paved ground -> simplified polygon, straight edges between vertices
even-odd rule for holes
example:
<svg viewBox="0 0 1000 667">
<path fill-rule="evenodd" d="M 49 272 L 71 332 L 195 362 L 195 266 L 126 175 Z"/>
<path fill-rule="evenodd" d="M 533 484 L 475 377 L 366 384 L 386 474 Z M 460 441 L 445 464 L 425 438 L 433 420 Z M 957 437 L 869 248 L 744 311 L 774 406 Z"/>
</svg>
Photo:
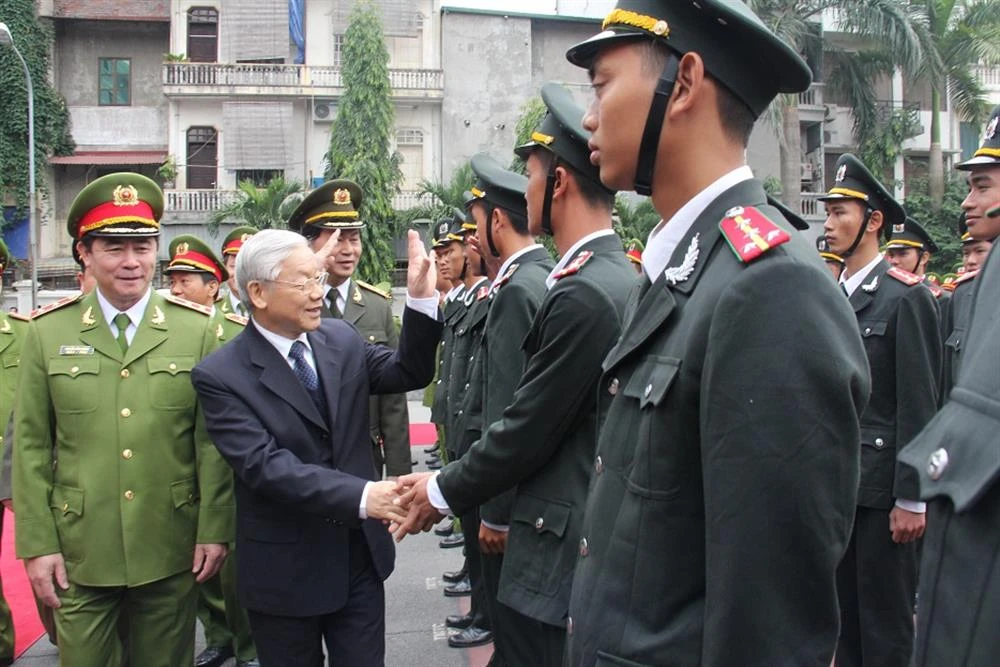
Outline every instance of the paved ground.
<svg viewBox="0 0 1000 667">
<path fill-rule="evenodd" d="M 439 539 L 431 533 L 408 537 L 399 545 L 395 572 L 386 583 L 387 612 L 386 667 L 485 667 L 491 654 L 491 646 L 467 651 L 448 648 L 444 619 L 448 614 L 463 613 L 468 610 L 468 598 L 445 598 L 442 593 L 444 583 L 439 580 L 441 572 L 461 567 L 461 549 L 442 550 L 438 546 Z M 44 637 L 13 664 L 17 667 L 57 667 L 58 651 Z M 411 422 L 429 421 L 429 411 L 418 402 L 410 401 Z M 416 469 L 425 469 L 423 447 L 413 447 L 413 453 L 418 462 Z M 199 628 L 198 651 L 205 646 Z M 231 660 L 226 667 L 236 664 Z"/>
</svg>

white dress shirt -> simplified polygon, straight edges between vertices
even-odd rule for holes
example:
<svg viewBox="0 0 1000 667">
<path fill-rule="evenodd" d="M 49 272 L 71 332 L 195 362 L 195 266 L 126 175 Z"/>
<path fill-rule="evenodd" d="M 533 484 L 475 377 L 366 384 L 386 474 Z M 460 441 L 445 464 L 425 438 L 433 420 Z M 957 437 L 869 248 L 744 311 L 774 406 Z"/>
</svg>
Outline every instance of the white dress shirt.
<svg viewBox="0 0 1000 667">
<path fill-rule="evenodd" d="M 615 234 L 614 230 L 610 229 L 602 229 L 587 235 L 576 242 L 560 259 L 546 279 L 546 285 L 547 289 L 551 289 L 557 282 L 555 276 L 567 266 L 577 253 L 582 246 L 597 238 Z"/>
<path fill-rule="evenodd" d="M 228 293 L 228 297 L 231 306 L 232 312 L 239 314 L 243 314 L 244 307 L 239 297 L 231 289 Z"/>
<path fill-rule="evenodd" d="M 351 281 L 348 279 L 338 286 L 334 287 L 328 284 L 324 286 L 324 301 L 329 305 L 329 296 L 331 291 L 335 292 L 336 306 L 342 316 L 345 311 Z"/>
<path fill-rule="evenodd" d="M 98 286 L 96 290 L 98 300 L 103 316 L 111 331 L 113 338 L 117 340 L 119 331 L 114 319 L 119 313 L 123 312 L 129 317 L 130 323 L 125 332 L 127 343 L 131 345 L 149 302 L 152 291 L 148 289 L 142 298 L 126 311 L 121 311 L 108 302 Z"/>
<path fill-rule="evenodd" d="M 840 282 L 849 297 L 864 283 L 868 276 L 883 259 L 882 254 L 876 254 L 872 261 L 857 272 L 846 278 L 842 274 Z M 902 509 L 915 513 L 926 513 L 926 503 L 921 501 L 916 501 L 904 499 L 896 499 L 895 504 Z"/>
</svg>

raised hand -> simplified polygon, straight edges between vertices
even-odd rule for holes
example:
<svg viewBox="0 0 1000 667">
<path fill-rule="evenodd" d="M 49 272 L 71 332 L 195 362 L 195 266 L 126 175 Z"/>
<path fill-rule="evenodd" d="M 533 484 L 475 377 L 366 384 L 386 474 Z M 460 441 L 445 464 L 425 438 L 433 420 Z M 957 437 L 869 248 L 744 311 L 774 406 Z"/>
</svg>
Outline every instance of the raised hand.
<svg viewBox="0 0 1000 667">
<path fill-rule="evenodd" d="M 408 230 L 408 264 L 407 285 L 408 295 L 413 298 L 426 298 L 435 296 L 436 290 L 436 270 L 434 263 L 428 255 L 419 233 L 413 230 Z"/>
<path fill-rule="evenodd" d="M 341 232 L 338 229 L 333 231 L 327 241 L 319 250 L 315 252 L 315 256 L 322 270 L 327 270 L 327 262 L 331 254 L 333 254 L 339 240 Z"/>
</svg>

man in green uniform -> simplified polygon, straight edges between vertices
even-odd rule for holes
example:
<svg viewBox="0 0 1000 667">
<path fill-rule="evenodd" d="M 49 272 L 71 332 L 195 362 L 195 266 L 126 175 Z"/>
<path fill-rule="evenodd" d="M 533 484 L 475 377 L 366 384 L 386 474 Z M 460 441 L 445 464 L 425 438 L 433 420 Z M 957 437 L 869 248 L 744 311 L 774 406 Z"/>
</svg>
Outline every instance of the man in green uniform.
<svg viewBox="0 0 1000 667">
<path fill-rule="evenodd" d="M 996 354 L 1000 328 L 996 305 L 1000 299 L 1000 261 L 994 248 L 978 276 L 957 382 L 946 405 L 900 455 L 901 463 L 912 467 L 919 477 L 920 496 L 928 501 L 928 529 L 923 543 L 916 638 L 913 667 L 992 667 L 1000 654 L 1000 521 L 1000 411 L 1000 355 Z M 966 213 L 969 232 L 974 239 L 994 240 L 1000 233 L 1000 106 L 993 110 L 983 143 L 973 158 L 957 166 L 968 172 L 970 191 L 962 205 Z"/>
<path fill-rule="evenodd" d="M 30 584 L 43 602 L 54 608 L 62 664 L 77 667 L 104 667 L 120 663 L 122 648 L 115 626 L 123 607 L 127 607 L 130 662 L 134 665 L 173 667 L 193 664 L 197 585 L 218 573 L 234 535 L 233 475 L 207 436 L 190 379 L 190 369 L 218 345 L 206 308 L 151 290 L 164 197 L 156 184 L 139 174 L 117 173 L 97 179 L 81 191 L 70 208 L 67 227 L 98 286 L 94 292 L 39 310 L 31 324 L 22 349 L 22 369 L 15 413 L 16 447 L 13 470 L 17 557 L 24 559 Z"/>
<path fill-rule="evenodd" d="M 360 186 L 349 180 L 331 180 L 313 190 L 291 214 L 288 226 L 308 239 L 314 251 L 319 251 L 335 233 L 339 233 L 338 241 L 326 261 L 329 282 L 323 300 L 323 316 L 343 318 L 355 326 L 367 342 L 397 347 L 399 335 L 392 313 L 392 295 L 353 277 L 362 253 L 361 231 L 367 226 L 359 214 L 363 199 Z M 374 464 L 378 475 L 393 478 L 411 471 L 408 414 L 405 393 L 370 396 L 369 411 Z"/>
<path fill-rule="evenodd" d="M 218 575 L 202 583 L 199 592 L 197 615 L 204 628 L 206 647 L 195 659 L 195 667 L 218 667 L 232 657 L 236 657 L 238 667 L 254 667 L 259 665 L 245 610 L 240 606 L 236 595 L 235 576 L 235 555 L 230 544 L 230 554 Z M 228 270 L 206 243 L 191 235 L 180 235 L 171 242 L 169 248 L 170 261 L 164 272 L 168 278 L 172 295 L 212 309 L 212 323 L 219 345 L 223 344 L 241 333 L 247 322 L 246 318 L 231 312 L 225 313 L 216 305 L 227 303 L 217 299 L 221 285 L 225 284 L 231 277 Z"/>
<path fill-rule="evenodd" d="M 0 359 L 3 363 L 0 371 L 0 449 L 4 462 L 9 461 L 8 450 L 9 443 L 5 442 L 7 426 L 12 414 L 18 379 L 21 347 L 28 325 L 29 318 L 17 313 L 0 312 Z M 12 664 L 14 657 L 14 629 L 10 609 L 0 588 L 0 667 Z M 0 238 L 0 292 L 2 292 L 2 273 L 13 259 L 5 243 Z M 4 500 L 4 506 L 9 505 L 10 492 L 8 488 L 0 493 Z M 0 508 L 0 535 L 2 535 L 3 519 L 3 508 Z"/>
<path fill-rule="evenodd" d="M 517 153 L 526 160 L 528 179 L 526 194 L 530 233 L 551 235 L 562 258 L 546 279 L 547 292 L 523 345 L 528 360 L 510 405 L 463 458 L 427 484 L 452 509 L 474 506 L 505 490 L 516 487 L 512 517 L 499 588 L 499 600 L 520 616 L 521 634 L 506 638 L 503 656 L 509 665 L 563 666 L 566 625 L 573 571 L 578 553 L 589 548 L 580 538 L 580 526 L 594 459 L 598 415 L 596 395 L 603 359 L 618 338 L 627 297 L 636 276 L 612 227 L 613 194 L 601 184 L 598 169 L 590 163 L 589 134 L 581 125 L 583 114 L 563 87 L 547 83 L 540 92 L 549 112 Z"/>
<path fill-rule="evenodd" d="M 570 61 L 589 70 L 596 97 L 582 123 L 592 134 L 588 145 L 605 187 L 648 195 L 663 220 L 650 234 L 643 256 L 643 272 L 626 305 L 621 336 L 603 362 L 596 412 L 603 415 L 582 524 L 567 621 L 569 665 L 829 665 L 837 639 L 836 567 L 848 543 L 857 490 L 859 415 L 869 394 L 867 363 L 851 310 L 817 259 L 815 248 L 766 201 L 766 192 L 744 161 L 753 123 L 778 94 L 807 90 L 811 77 L 807 65 L 737 0 L 622 0 L 604 21 L 604 31 L 568 51 Z M 541 529 L 564 524 L 542 517 Z"/>
<path fill-rule="evenodd" d="M 235 267 L 238 254 L 244 242 L 259 231 L 255 226 L 239 226 L 232 230 L 224 239 L 221 250 L 225 268 L 228 273 L 229 277 L 219 295 L 219 307 L 222 313 L 233 313 L 246 317 L 248 313 L 245 306 L 240 300 L 239 290 L 235 275 Z"/>
<path fill-rule="evenodd" d="M 925 529 L 925 511 L 912 470 L 897 466 L 896 456 L 932 417 L 937 408 L 942 352 L 937 304 L 918 276 L 889 265 L 879 252 L 878 240 L 884 226 L 905 230 L 905 210 L 855 156 L 846 153 L 838 159 L 835 184 L 823 198 L 828 215 L 823 229 L 832 249 L 845 258 L 846 268 L 839 281 L 855 312 L 871 370 L 872 394 L 861 420 L 861 476 L 854 527 L 848 550 L 838 570 L 838 590 L 841 612 L 841 633 L 836 654 L 838 667 L 907 667 L 913 642 L 913 610 L 917 579 L 916 543 Z"/>
</svg>

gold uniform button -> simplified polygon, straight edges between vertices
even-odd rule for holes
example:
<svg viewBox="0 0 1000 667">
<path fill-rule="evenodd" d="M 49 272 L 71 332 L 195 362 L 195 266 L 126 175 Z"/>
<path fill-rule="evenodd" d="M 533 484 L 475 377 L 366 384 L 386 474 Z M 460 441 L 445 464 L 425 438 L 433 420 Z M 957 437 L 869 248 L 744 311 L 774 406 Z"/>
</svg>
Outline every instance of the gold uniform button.
<svg viewBox="0 0 1000 667">
<path fill-rule="evenodd" d="M 130 501 L 134 499 L 135 495 L 133 491 L 131 490 L 126 490 L 124 493 L 124 497 L 125 499 Z"/>
<path fill-rule="evenodd" d="M 375 336 L 374 335 L 370 335 L 369 337 L 369 341 L 372 342 L 376 341 L 375 340 Z"/>
<path fill-rule="evenodd" d="M 177 370 L 177 366 L 175 363 L 171 363 L 168 365 L 168 369 L 172 371 L 176 371 Z"/>
<path fill-rule="evenodd" d="M 132 414 L 130 409 L 128 408 L 123 408 L 120 413 L 120 415 L 124 418 L 128 418 Z"/>
<path fill-rule="evenodd" d="M 69 507 L 68 503 L 64 503 L 62 507 L 62 511 L 65 513 L 68 512 L 69 508 Z"/>
<path fill-rule="evenodd" d="M 4 441 L 4 436 L 0 436 L 0 445 L 2 445 Z"/>
<path fill-rule="evenodd" d="M 127 369 L 122 369 L 119 375 L 123 378 L 129 378 L 130 376 L 130 371 Z"/>
<path fill-rule="evenodd" d="M 75 374 L 79 372 L 79 370 L 80 370 L 78 366 L 72 366 L 70 370 L 72 374 Z"/>
<path fill-rule="evenodd" d="M 131 459 L 133 456 L 133 451 L 130 449 L 125 449 L 122 453 L 122 457 L 127 460 Z"/>
</svg>

